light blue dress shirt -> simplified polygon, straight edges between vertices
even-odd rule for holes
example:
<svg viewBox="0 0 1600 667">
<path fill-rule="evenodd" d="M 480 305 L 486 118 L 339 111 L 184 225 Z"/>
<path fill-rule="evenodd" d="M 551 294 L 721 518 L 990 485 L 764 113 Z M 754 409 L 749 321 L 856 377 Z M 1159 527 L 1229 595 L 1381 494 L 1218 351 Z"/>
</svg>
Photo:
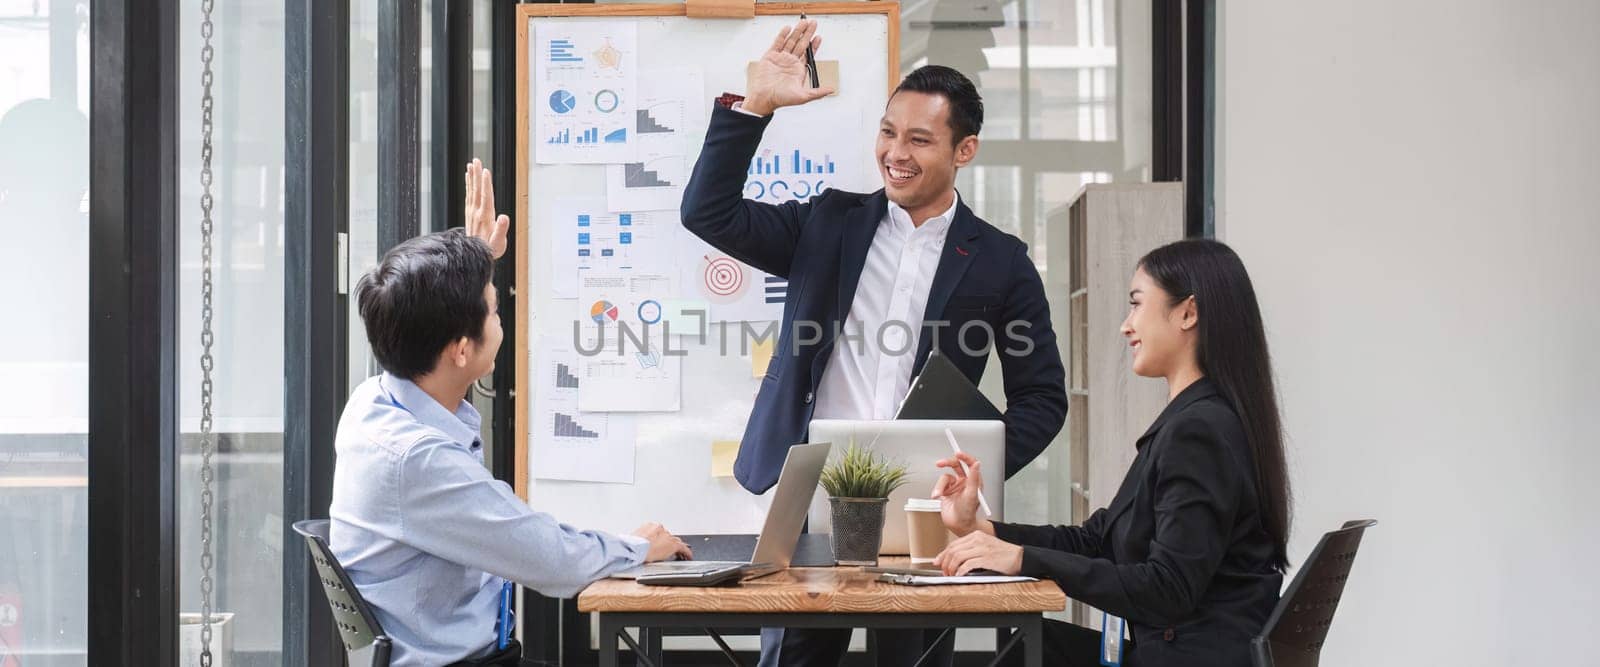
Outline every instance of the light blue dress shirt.
<svg viewBox="0 0 1600 667">
<path fill-rule="evenodd" d="M 641 538 L 574 529 L 530 508 L 506 484 L 493 478 L 483 465 L 477 411 L 464 400 L 453 414 L 413 383 L 386 373 L 364 381 L 353 393 L 340 420 L 335 443 L 337 453 L 330 518 L 330 543 L 334 554 L 375 612 L 384 632 L 394 641 L 393 666 L 442 665 L 491 652 L 500 591 L 507 578 L 551 597 L 571 597 L 593 580 L 644 562 L 649 543 Z"/>
</svg>

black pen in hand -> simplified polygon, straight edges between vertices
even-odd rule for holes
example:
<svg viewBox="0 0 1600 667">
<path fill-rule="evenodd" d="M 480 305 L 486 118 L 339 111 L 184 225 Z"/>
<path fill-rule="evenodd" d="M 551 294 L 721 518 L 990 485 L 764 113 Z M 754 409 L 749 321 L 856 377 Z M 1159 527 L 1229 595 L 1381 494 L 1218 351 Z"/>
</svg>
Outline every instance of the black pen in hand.
<svg viewBox="0 0 1600 667">
<path fill-rule="evenodd" d="M 819 77 L 812 47 L 809 41 L 806 46 L 805 54 L 806 58 L 806 66 L 809 77 L 810 87 L 815 89 L 820 87 Z M 801 20 L 805 20 L 806 16 L 802 13 Z"/>
</svg>

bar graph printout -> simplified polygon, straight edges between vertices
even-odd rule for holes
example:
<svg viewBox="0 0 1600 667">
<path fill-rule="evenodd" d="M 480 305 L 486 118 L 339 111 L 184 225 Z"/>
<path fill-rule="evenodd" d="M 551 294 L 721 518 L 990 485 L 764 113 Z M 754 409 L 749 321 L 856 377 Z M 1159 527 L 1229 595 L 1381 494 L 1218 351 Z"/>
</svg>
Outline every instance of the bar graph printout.
<svg viewBox="0 0 1600 667">
<path fill-rule="evenodd" d="M 873 165 L 870 141 L 864 145 L 862 136 L 843 132 L 815 132 L 813 128 L 827 123 L 822 119 L 798 118 L 800 113 L 822 111 L 802 108 L 794 118 L 782 124 L 774 122 L 768 128 L 758 149 L 747 165 L 743 195 L 746 199 L 777 205 L 793 202 L 805 202 L 829 189 L 871 193 L 882 185 Z"/>
<path fill-rule="evenodd" d="M 634 118 L 634 140 L 637 144 L 637 160 L 607 166 L 607 205 L 611 212 L 634 211 L 678 210 L 685 185 L 708 120 L 702 72 L 695 68 L 673 68 L 669 69 L 648 69 L 642 72 L 638 84 L 638 102 Z"/>
<path fill-rule="evenodd" d="M 535 426 L 531 434 L 529 469 L 534 477 L 541 479 L 617 483 L 633 484 L 636 434 L 635 416 L 627 414 L 579 411 L 579 394 L 583 385 L 579 356 L 572 341 L 564 337 L 541 337 L 535 352 L 536 375 L 529 380 L 535 387 Z"/>
<path fill-rule="evenodd" d="M 630 22 L 583 22 L 554 26 L 540 26 L 528 55 L 534 66 L 531 106 L 534 110 L 534 134 L 530 141 L 534 146 L 537 162 L 543 164 L 595 164 L 637 161 L 636 120 L 637 50 L 636 25 Z"/>
</svg>

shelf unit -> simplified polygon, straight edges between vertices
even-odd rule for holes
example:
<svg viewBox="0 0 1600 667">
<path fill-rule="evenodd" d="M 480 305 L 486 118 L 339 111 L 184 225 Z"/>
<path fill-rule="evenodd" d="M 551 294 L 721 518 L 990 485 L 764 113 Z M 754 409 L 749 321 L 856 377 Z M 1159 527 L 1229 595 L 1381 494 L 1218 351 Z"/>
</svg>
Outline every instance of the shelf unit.
<svg viewBox="0 0 1600 667">
<path fill-rule="evenodd" d="M 1182 183 L 1090 184 L 1081 189 L 1064 211 L 1069 245 L 1068 313 L 1070 346 L 1068 382 L 1070 443 L 1069 448 L 1073 523 L 1081 523 L 1096 509 L 1108 506 L 1136 453 L 1134 443 L 1167 403 L 1167 391 L 1163 380 L 1136 377 L 1131 370 L 1131 356 L 1119 328 L 1127 313 L 1127 289 L 1138 259 L 1150 250 L 1184 237 Z M 1072 620 L 1098 629 L 1098 615 L 1081 603 L 1073 602 Z"/>
</svg>

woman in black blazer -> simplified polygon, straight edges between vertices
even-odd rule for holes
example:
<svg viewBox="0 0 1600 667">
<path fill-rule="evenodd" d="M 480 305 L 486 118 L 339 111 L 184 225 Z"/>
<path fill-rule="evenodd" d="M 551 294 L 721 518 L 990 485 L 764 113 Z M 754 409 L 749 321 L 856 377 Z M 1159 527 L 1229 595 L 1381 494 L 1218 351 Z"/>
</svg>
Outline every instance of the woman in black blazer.
<svg viewBox="0 0 1600 667">
<path fill-rule="evenodd" d="M 1278 601 L 1286 559 L 1290 499 L 1279 418 L 1263 326 L 1251 282 L 1238 256 L 1223 243 L 1187 239 L 1158 249 L 1142 258 L 1132 280 L 1129 315 L 1120 328 L 1131 346 L 1136 375 L 1166 378 L 1171 401 L 1136 444 L 1137 455 L 1109 507 L 1094 512 L 1081 526 L 1032 526 L 991 522 L 976 515 L 982 480 L 980 463 L 965 453 L 938 463 L 953 473 L 941 478 L 932 495 L 942 500 L 944 521 L 958 537 L 935 561 L 949 575 L 981 569 L 1053 579 L 1071 597 L 1125 620 L 1132 642 L 1121 645 L 1122 665 L 1137 667 L 1249 665 L 1248 646 Z M 1097 666 L 1103 634 L 1052 622 L 1045 633 L 1047 663 Z"/>
</svg>

